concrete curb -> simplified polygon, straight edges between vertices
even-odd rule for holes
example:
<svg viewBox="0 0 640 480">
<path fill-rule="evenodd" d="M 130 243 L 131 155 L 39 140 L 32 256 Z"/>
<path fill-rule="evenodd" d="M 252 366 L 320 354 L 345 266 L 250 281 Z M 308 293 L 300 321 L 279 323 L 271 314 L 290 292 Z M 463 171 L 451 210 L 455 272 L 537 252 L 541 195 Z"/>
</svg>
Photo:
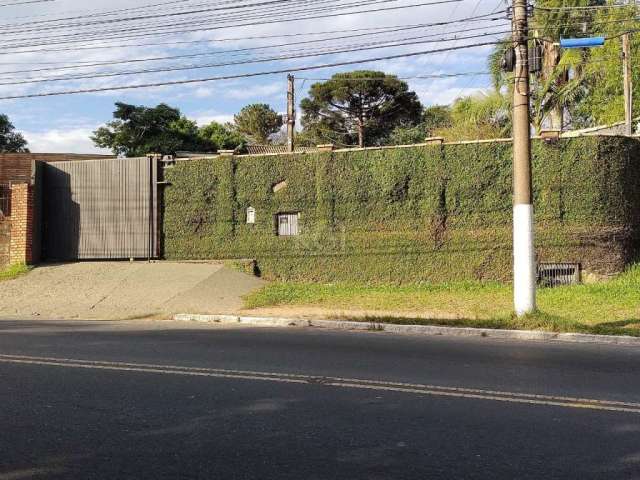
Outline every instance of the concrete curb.
<svg viewBox="0 0 640 480">
<path fill-rule="evenodd" d="M 346 330 L 380 331 L 401 334 L 426 335 L 441 335 L 461 337 L 479 337 L 507 339 L 547 341 L 554 341 L 572 343 L 591 343 L 640 346 L 640 337 L 599 335 L 572 333 L 559 333 L 539 331 L 452 327 L 419 325 L 400 325 L 383 323 L 330 320 L 319 320 L 273 317 L 261 317 L 224 315 L 176 314 L 172 319 L 178 321 L 190 321 L 223 324 L 238 324 L 262 327 L 315 327 Z"/>
</svg>

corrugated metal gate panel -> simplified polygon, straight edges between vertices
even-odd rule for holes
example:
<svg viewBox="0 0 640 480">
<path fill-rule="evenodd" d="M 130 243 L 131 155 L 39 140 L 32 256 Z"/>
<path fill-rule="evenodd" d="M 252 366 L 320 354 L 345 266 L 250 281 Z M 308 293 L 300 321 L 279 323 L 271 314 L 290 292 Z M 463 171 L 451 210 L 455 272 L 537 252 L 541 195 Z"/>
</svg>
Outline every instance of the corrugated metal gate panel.
<svg viewBox="0 0 640 480">
<path fill-rule="evenodd" d="M 45 235 L 43 248 L 46 258 L 59 260 L 141 258 L 157 257 L 157 162 L 146 158 L 134 158 L 87 161 L 75 161 L 44 165 Z"/>
</svg>

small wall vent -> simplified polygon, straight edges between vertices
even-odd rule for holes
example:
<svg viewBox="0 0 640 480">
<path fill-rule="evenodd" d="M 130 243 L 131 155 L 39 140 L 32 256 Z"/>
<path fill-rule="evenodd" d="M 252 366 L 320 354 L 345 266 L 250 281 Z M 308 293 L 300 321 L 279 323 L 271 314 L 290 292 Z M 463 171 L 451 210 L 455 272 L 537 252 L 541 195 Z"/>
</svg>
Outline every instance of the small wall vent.
<svg viewBox="0 0 640 480">
<path fill-rule="evenodd" d="M 540 263 L 537 267 L 537 283 L 541 286 L 548 287 L 552 287 L 564 285 L 571 285 L 581 283 L 581 265 L 578 263 Z"/>
</svg>

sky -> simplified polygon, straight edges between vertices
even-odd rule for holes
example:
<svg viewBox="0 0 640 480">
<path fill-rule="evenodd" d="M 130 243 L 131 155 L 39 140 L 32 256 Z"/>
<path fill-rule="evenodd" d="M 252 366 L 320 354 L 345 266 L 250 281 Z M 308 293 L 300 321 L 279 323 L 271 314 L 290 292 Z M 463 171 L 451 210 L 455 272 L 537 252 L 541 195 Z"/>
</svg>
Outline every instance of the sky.
<svg viewBox="0 0 640 480">
<path fill-rule="evenodd" d="M 434 4 L 437 0 L 264 0 L 50 0 L 5 7 L 23 0 L 0 1 L 0 97 L 238 75 L 382 57 L 487 42 L 503 38 L 508 30 L 504 0 L 465 0 Z M 97 128 L 112 119 L 115 101 L 148 106 L 167 103 L 202 126 L 212 121 L 227 122 L 247 103 L 267 103 L 280 113 L 286 110 L 287 73 L 127 90 L 5 100 L 0 100 L 0 112 L 8 115 L 18 131 L 23 133 L 32 152 L 109 153 L 94 146 L 89 136 Z M 304 97 L 310 85 L 337 72 L 358 69 L 380 70 L 404 78 L 424 105 L 447 104 L 457 97 L 485 91 L 491 84 L 488 75 L 441 77 L 445 74 L 487 71 L 486 61 L 492 45 L 330 68 L 295 72 L 297 101 Z M 140 70 L 175 69 L 169 72 L 140 72 Z M 340 52 L 351 48 L 367 48 L 356 52 Z M 464 20 L 486 14 L 486 19 Z M 443 25 L 430 25 L 438 22 L 456 22 Z M 374 8 L 387 10 L 363 13 Z M 441 78 L 413 78 L 437 75 Z M 159 57 L 174 58 L 150 61 Z"/>
</svg>

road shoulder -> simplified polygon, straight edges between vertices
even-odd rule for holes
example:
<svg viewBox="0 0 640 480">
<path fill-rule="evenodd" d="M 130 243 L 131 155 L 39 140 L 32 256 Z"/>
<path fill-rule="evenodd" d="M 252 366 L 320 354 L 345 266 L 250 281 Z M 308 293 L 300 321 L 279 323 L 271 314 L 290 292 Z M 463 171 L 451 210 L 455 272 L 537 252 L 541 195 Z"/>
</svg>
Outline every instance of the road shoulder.
<svg viewBox="0 0 640 480">
<path fill-rule="evenodd" d="M 631 336 L 602 335 L 571 333 L 563 333 L 528 330 L 514 330 L 479 328 L 471 328 L 419 325 L 403 325 L 373 322 L 369 321 L 350 321 L 319 319 L 308 319 L 277 317 L 262 317 L 227 315 L 175 314 L 173 319 L 177 321 L 194 322 L 202 322 L 216 324 L 236 324 L 263 327 L 286 327 L 299 328 L 310 327 L 349 330 L 356 330 L 375 331 L 399 334 L 422 335 L 434 336 L 439 335 L 462 337 L 480 337 L 540 341 L 552 341 L 572 343 L 593 343 L 636 346 L 640 346 L 640 338 Z"/>
</svg>

